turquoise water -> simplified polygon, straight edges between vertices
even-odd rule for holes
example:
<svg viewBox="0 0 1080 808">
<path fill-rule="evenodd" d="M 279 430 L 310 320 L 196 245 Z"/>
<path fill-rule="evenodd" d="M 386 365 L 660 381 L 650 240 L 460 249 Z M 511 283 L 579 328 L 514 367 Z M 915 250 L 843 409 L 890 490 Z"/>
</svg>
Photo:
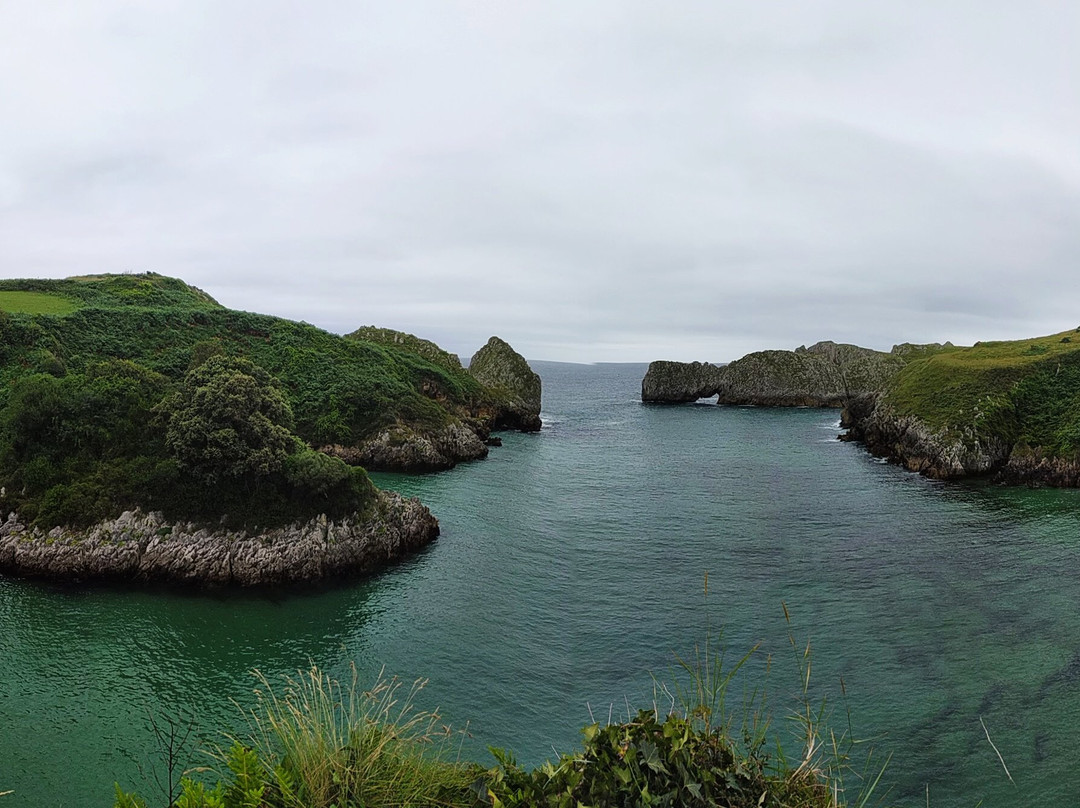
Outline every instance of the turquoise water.
<svg viewBox="0 0 1080 808">
<path fill-rule="evenodd" d="M 237 705 L 252 706 L 253 667 L 276 679 L 313 661 L 342 676 L 354 660 L 368 677 L 382 667 L 405 678 L 429 677 L 423 698 L 456 726 L 469 726 L 462 754 L 489 763 L 485 745 L 512 747 L 525 762 L 535 763 L 575 744 L 581 724 L 652 702 L 652 681 L 718 627 L 736 657 L 758 641 L 774 660 L 767 684 L 781 729 L 798 681 L 781 604 L 787 603 L 796 640 L 813 644 L 813 693 L 839 698 L 842 676 L 847 704 L 837 703 L 834 724 L 843 730 L 849 708 L 855 733 L 892 758 L 886 774 L 893 805 L 942 806 L 1080 805 L 1072 771 L 1080 748 L 1080 493 L 934 483 L 872 459 L 856 446 L 838 442 L 835 411 L 643 406 L 637 399 L 644 366 L 535 364 L 544 379 L 545 429 L 536 435 L 507 434 L 488 460 L 429 477 L 377 476 L 381 484 L 421 496 L 441 520 L 443 535 L 429 550 L 375 579 L 331 591 L 281 596 L 206 597 L 163 592 L 60 589 L 0 578 L 0 786 L 2 807 L 110 805 L 113 780 L 156 798 L 148 707 L 159 720 L 194 713 L 198 746 L 214 741 L 217 728 L 244 729 Z M 1017 784 L 1010 783 L 982 729 L 981 716 Z M 758 665 L 746 685 L 762 683 Z"/>
</svg>

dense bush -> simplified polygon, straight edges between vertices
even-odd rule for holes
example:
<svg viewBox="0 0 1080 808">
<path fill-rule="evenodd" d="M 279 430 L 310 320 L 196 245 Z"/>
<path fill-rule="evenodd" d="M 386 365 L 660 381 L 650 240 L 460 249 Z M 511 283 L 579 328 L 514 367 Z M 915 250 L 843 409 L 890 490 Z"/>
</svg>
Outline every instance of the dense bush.
<svg viewBox="0 0 1080 808">
<path fill-rule="evenodd" d="M 705 808 L 721 805 L 730 808 L 766 808 L 770 806 L 827 805 L 824 784 L 812 775 L 792 776 L 790 772 L 767 773 L 768 756 L 762 751 L 762 738 L 749 749 L 737 747 L 723 730 L 696 727 L 691 719 L 673 712 L 661 721 L 654 710 L 643 710 L 625 723 L 587 726 L 583 731 L 584 750 L 561 758 L 557 764 L 548 763 L 530 772 L 523 771 L 505 751 L 493 750 L 502 767 L 490 789 L 493 808 L 575 808 L 584 805 L 600 808 L 638 807 Z"/>
<path fill-rule="evenodd" d="M 5 502 L 38 527 L 83 527 L 135 507 L 164 512 L 169 518 L 250 527 L 276 525 L 325 513 L 335 518 L 368 507 L 375 490 L 364 471 L 312 451 L 288 429 L 290 411 L 279 387 L 266 372 L 243 359 L 214 357 L 190 372 L 178 388 L 161 374 L 124 359 L 99 362 L 62 377 L 35 373 L 15 379 L 6 407 L 0 410 L 0 483 L 6 491 Z"/>
<path fill-rule="evenodd" d="M 178 391 L 159 406 L 159 411 L 167 423 L 166 445 L 185 470 L 212 484 L 231 478 L 255 480 L 279 471 L 286 457 L 297 449 L 297 439 L 291 434 L 292 412 L 279 387 L 266 371 L 245 359 L 215 356 L 187 373 Z"/>
<path fill-rule="evenodd" d="M 363 471 L 315 454 L 308 446 L 352 444 L 390 424 L 438 428 L 483 408 L 488 394 L 466 372 L 428 360 L 407 349 L 337 336 L 306 324 L 223 308 L 206 294 L 175 279 L 148 273 L 47 280 L 0 280 L 0 292 L 60 296 L 79 305 L 66 315 L 0 311 L 0 485 L 5 487 L 5 504 L 39 527 L 84 526 L 132 507 L 159 510 L 174 518 L 242 526 L 279 524 L 325 512 L 335 517 L 367 507 L 375 489 Z"/>
</svg>

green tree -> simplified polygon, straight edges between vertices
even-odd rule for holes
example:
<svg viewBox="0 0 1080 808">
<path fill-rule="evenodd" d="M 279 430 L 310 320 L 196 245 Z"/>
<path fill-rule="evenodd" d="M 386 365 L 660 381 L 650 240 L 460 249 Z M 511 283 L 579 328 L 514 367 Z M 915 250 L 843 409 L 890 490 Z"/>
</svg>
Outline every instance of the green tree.
<svg viewBox="0 0 1080 808">
<path fill-rule="evenodd" d="M 281 469 L 285 458 L 298 449 L 298 439 L 291 433 L 292 413 L 279 385 L 265 370 L 242 358 L 214 356 L 187 373 L 179 391 L 163 406 L 163 414 L 167 416 L 166 444 L 185 469 L 210 482 L 250 480 L 273 474 Z"/>
</svg>

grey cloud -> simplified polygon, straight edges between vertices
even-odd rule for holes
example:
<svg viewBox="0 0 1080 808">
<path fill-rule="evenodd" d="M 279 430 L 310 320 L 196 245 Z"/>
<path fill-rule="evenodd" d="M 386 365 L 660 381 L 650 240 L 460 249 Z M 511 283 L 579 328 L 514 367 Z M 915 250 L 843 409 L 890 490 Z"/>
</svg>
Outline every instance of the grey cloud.
<svg viewBox="0 0 1080 808">
<path fill-rule="evenodd" d="M 676 10 L 646 2 L 457 4 L 409 2 L 306 4 L 187 3 L 140 7 L 108 3 L 81 6 L 44 2 L 0 9 L 0 75 L 0 109 L 20 126 L 0 130 L 0 248 L 6 275 L 55 275 L 148 268 L 183 277 L 232 306 L 302 319 L 339 332 L 370 323 L 413 331 L 466 355 L 496 332 L 533 358 L 569 359 L 732 358 L 748 350 L 834 338 L 887 348 L 896 341 L 1020 337 L 1074 326 L 1080 240 L 1080 62 L 1071 43 L 1080 12 L 1066 3 L 909 3 L 885 7 L 842 0 L 789 4 L 767 2 L 689 3 Z"/>
</svg>

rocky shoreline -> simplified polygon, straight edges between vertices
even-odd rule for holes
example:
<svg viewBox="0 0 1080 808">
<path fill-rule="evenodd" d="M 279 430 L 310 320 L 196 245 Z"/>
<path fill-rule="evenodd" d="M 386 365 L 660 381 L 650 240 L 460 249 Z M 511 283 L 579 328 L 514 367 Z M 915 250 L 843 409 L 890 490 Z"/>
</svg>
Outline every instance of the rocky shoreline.
<svg viewBox="0 0 1080 808">
<path fill-rule="evenodd" d="M 490 446 L 501 446 L 501 441 L 491 436 L 492 432 L 502 430 L 533 432 L 541 430 L 542 382 L 525 359 L 506 342 L 493 335 L 473 356 L 466 371 L 457 358 L 430 342 L 402 332 L 365 326 L 350 337 L 410 351 L 445 367 L 448 371 L 467 376 L 484 387 L 485 395 L 466 406 L 450 406 L 443 390 L 433 383 L 425 383 L 422 393 L 448 406 L 448 422 L 436 425 L 396 422 L 383 427 L 353 444 L 330 443 L 316 447 L 319 451 L 368 470 L 407 473 L 425 473 L 450 469 L 458 464 L 487 457 Z"/>
<path fill-rule="evenodd" d="M 1070 488 L 1080 486 L 1080 462 L 1048 456 L 1036 449 L 1014 444 L 1004 438 L 979 435 L 973 429 L 933 431 L 920 418 L 899 415 L 877 393 L 852 398 L 842 411 L 841 426 L 848 430 L 840 439 L 861 442 L 873 456 L 883 457 L 930 478 L 946 480 L 982 476 L 1005 484 Z"/>
<path fill-rule="evenodd" d="M 427 433 L 422 433 L 406 425 L 399 424 L 382 429 L 371 437 L 355 446 L 333 444 L 319 447 L 319 451 L 370 471 L 384 471 L 414 473 L 423 473 L 450 469 L 458 463 L 484 458 L 488 455 L 488 436 L 485 430 L 455 423 Z"/>
<path fill-rule="evenodd" d="M 213 530 L 182 522 L 170 523 L 158 512 L 130 511 L 84 530 L 53 529 L 46 532 L 26 525 L 12 512 L 0 526 L 0 573 L 70 583 L 99 582 L 178 585 L 201 589 L 269 587 L 317 583 L 337 579 L 355 578 L 375 571 L 431 543 L 439 534 L 438 520 L 417 499 L 380 491 L 369 513 L 332 521 L 321 515 L 306 522 L 257 532 Z"/>
</svg>

